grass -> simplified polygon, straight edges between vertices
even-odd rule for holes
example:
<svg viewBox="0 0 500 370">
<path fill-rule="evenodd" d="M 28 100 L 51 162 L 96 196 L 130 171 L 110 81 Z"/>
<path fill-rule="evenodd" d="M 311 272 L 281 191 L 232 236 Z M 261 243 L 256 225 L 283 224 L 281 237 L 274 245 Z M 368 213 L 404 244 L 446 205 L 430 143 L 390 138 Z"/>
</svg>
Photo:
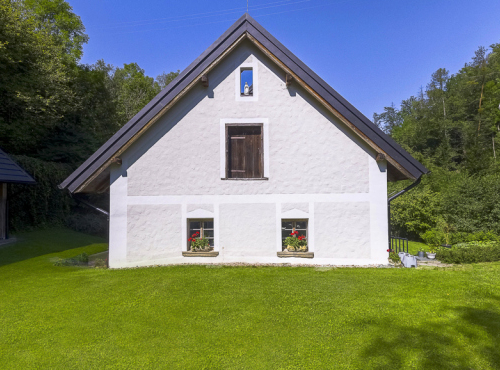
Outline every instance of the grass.
<svg viewBox="0 0 500 370">
<path fill-rule="evenodd" d="M 19 235 L 23 242 L 0 249 L 0 361 L 2 369 L 92 369 L 96 368 L 127 369 L 394 369 L 500 369 L 500 263 L 479 264 L 445 269 L 343 269 L 292 267 L 233 267 L 179 266 L 115 270 L 53 266 L 53 259 L 73 257 L 83 252 L 96 253 L 106 248 L 100 239 L 62 229 L 50 229 Z"/>
<path fill-rule="evenodd" d="M 429 246 L 423 243 L 414 241 L 409 241 L 408 244 L 408 250 L 410 254 L 415 255 L 420 251 L 429 251 Z"/>
</svg>

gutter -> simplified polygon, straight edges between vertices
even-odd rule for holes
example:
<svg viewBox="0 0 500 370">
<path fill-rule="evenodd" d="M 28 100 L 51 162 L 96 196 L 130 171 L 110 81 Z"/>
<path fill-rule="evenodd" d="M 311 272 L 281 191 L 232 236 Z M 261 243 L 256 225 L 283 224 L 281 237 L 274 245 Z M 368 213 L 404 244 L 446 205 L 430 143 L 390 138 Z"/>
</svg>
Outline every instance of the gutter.
<svg viewBox="0 0 500 370">
<path fill-rule="evenodd" d="M 422 179 L 422 175 L 418 177 L 416 181 L 411 184 L 407 187 L 398 192 L 394 195 L 389 198 L 388 199 L 387 205 L 388 213 L 388 239 L 389 249 L 391 249 L 391 213 L 390 204 L 393 200 L 409 191 L 415 187 L 419 185 Z"/>
</svg>

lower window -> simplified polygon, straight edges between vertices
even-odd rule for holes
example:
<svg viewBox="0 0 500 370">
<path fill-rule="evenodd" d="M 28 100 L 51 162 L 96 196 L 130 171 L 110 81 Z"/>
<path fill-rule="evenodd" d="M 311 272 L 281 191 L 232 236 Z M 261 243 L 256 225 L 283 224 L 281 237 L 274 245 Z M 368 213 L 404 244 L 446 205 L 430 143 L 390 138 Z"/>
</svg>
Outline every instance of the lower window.
<svg viewBox="0 0 500 370">
<path fill-rule="evenodd" d="M 188 222 L 188 250 L 201 250 L 207 247 L 213 249 L 214 245 L 214 223 L 213 219 L 189 219 Z"/>
<path fill-rule="evenodd" d="M 307 232 L 308 220 L 282 220 L 282 241 L 283 251 L 287 250 L 291 252 L 295 251 L 298 252 L 307 252 L 308 250 L 307 238 L 308 236 Z"/>
</svg>

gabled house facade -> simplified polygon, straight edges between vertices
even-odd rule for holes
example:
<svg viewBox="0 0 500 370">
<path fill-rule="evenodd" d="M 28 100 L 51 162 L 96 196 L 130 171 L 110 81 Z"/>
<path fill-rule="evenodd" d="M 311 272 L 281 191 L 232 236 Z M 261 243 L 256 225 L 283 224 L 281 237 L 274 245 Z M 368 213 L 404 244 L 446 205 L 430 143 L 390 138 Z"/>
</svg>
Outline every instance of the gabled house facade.
<svg viewBox="0 0 500 370">
<path fill-rule="evenodd" d="M 109 265 L 116 268 L 159 264 L 232 262 L 361 265 L 387 263 L 388 229 L 387 198 L 387 182 L 408 179 L 417 180 L 427 170 L 337 93 L 246 13 L 197 59 L 70 176 L 59 186 L 73 193 L 110 192 Z M 206 239 L 209 247 L 197 252 L 192 237 Z M 285 240 L 290 236 L 301 237 L 300 248 L 290 248 Z"/>
</svg>

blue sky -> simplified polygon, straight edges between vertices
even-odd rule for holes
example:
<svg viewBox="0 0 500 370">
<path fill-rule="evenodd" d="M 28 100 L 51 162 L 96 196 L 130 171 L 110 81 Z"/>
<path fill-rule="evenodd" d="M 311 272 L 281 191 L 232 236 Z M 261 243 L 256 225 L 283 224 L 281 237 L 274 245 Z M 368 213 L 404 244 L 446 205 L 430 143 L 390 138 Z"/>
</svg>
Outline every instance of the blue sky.
<svg viewBox="0 0 500 370">
<path fill-rule="evenodd" d="M 434 71 L 443 66 L 455 74 L 471 57 L 479 45 L 486 46 L 500 42 L 500 0 L 375 0 L 249 0 L 249 13 L 271 33 L 335 89 L 369 118 L 393 102 L 397 105 L 402 100 L 416 94 L 420 86 L 425 87 Z M 151 76 L 184 68 L 200 54 L 246 11 L 246 0 L 188 0 L 184 1 L 158 0 L 145 1 L 121 0 L 68 0 L 85 25 L 91 41 L 84 47 L 83 63 L 94 63 L 98 58 L 116 66 L 136 62 Z"/>
</svg>

